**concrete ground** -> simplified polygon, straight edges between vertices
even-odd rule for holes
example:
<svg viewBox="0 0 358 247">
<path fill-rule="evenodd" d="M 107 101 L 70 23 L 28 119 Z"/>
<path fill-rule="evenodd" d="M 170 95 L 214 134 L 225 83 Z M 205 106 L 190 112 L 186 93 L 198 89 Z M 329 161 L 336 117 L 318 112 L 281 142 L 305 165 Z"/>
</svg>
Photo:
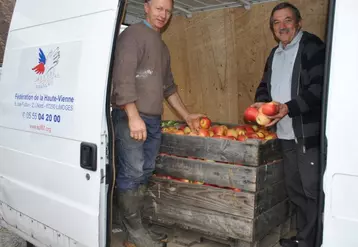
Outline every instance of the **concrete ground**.
<svg viewBox="0 0 358 247">
<path fill-rule="evenodd" d="M 0 247 L 26 247 L 26 242 L 21 238 L 9 232 L 7 229 L 0 227 Z"/>
</svg>

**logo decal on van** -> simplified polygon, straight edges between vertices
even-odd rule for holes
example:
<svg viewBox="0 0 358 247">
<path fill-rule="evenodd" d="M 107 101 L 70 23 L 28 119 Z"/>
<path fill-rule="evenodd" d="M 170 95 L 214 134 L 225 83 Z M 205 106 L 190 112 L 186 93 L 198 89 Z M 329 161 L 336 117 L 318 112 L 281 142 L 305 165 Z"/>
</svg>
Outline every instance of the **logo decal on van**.
<svg viewBox="0 0 358 247">
<path fill-rule="evenodd" d="M 60 51 L 59 47 L 56 48 L 52 50 L 51 50 L 45 55 L 44 51 L 40 48 L 39 47 L 38 58 L 38 64 L 34 67 L 31 69 L 39 76 L 36 80 L 36 86 L 37 88 L 41 88 L 46 87 L 52 84 L 53 84 L 54 79 L 59 77 L 58 73 L 56 73 L 56 68 L 59 63 L 60 57 Z"/>
</svg>

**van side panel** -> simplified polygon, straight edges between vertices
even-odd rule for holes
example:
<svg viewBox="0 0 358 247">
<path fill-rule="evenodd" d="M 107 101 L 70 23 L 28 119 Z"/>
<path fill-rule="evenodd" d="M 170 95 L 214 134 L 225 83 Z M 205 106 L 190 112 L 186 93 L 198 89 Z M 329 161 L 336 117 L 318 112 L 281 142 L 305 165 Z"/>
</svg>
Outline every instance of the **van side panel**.
<svg viewBox="0 0 358 247">
<path fill-rule="evenodd" d="M 78 246 L 100 246 L 99 227 L 103 226 L 104 216 L 99 214 L 99 208 L 105 201 L 100 200 L 100 191 L 104 191 L 104 157 L 106 145 L 103 141 L 106 134 L 103 124 L 108 76 L 114 33 L 118 10 L 118 1 L 110 0 L 105 1 L 87 0 L 69 1 L 19 0 L 16 4 L 13 20 L 6 47 L 0 87 L 0 155 L 1 159 L 0 174 L 0 221 L 4 224 L 21 227 L 24 232 L 45 244 L 55 246 L 70 246 L 69 242 L 60 244 L 57 234 L 45 234 L 36 222 L 66 236 Z M 96 146 L 97 166 L 94 171 L 81 168 L 80 152 L 82 142 L 90 143 Z M 33 225 L 23 224 L 21 217 L 14 217 L 10 211 L 16 211 L 34 220 Z"/>
</svg>

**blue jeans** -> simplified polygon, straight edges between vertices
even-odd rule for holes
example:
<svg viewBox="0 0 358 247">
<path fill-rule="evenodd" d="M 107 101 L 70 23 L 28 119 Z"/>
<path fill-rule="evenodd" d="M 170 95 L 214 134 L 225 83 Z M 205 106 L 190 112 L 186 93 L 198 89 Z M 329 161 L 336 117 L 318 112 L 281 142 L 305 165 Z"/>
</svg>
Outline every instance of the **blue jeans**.
<svg viewBox="0 0 358 247">
<path fill-rule="evenodd" d="M 161 116 L 149 116 L 141 114 L 140 115 L 145 123 L 147 131 L 147 139 L 144 141 L 138 141 L 130 137 L 130 132 L 128 124 L 128 118 L 124 110 L 114 109 L 112 113 L 113 123 L 115 132 L 116 156 L 116 166 L 117 174 L 116 179 L 117 189 L 121 190 L 121 191 L 138 188 L 141 184 L 146 184 L 152 175 L 155 168 L 155 161 L 159 151 L 161 140 Z"/>
</svg>

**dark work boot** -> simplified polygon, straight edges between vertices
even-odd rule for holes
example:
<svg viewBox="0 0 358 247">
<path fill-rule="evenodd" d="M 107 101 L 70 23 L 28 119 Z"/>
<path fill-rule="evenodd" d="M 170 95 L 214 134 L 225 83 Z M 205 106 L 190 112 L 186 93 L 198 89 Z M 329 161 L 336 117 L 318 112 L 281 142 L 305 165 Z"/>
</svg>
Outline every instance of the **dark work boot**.
<svg viewBox="0 0 358 247">
<path fill-rule="evenodd" d="M 287 239 L 280 239 L 280 241 L 279 242 L 282 247 L 298 247 L 299 241 L 294 237 Z"/>
<path fill-rule="evenodd" d="M 162 243 L 158 241 L 155 241 L 152 239 L 148 230 L 144 228 L 141 217 L 140 212 L 141 201 L 143 200 L 143 197 L 138 189 L 131 189 L 133 190 L 121 191 L 117 193 L 120 212 L 123 218 L 123 224 L 128 235 L 127 240 L 122 244 L 129 247 L 166 247 L 166 243 Z"/>
<path fill-rule="evenodd" d="M 145 197 L 146 196 L 148 195 L 148 186 L 146 185 L 140 185 L 139 189 L 140 193 L 143 198 L 141 201 L 140 212 L 142 218 L 142 213 L 144 209 Z M 159 241 L 166 242 L 168 237 L 167 234 L 162 233 L 158 233 L 154 232 L 150 229 L 148 229 L 150 235 L 154 241 Z"/>
</svg>

